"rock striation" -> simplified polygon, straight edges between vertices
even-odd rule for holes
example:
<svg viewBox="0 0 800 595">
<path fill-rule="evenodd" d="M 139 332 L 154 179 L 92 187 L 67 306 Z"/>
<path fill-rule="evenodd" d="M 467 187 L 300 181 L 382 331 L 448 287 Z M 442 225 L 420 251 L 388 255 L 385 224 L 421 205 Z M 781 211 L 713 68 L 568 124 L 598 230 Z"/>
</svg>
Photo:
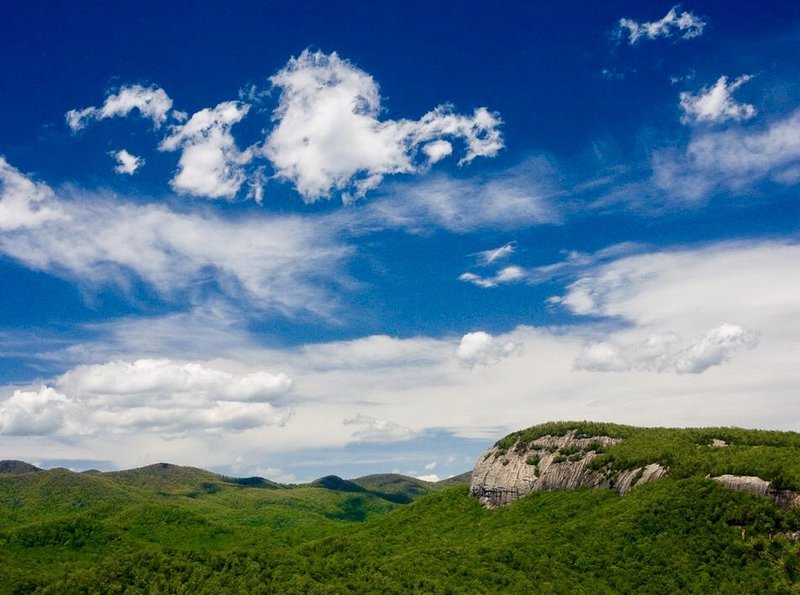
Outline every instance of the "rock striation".
<svg viewBox="0 0 800 595">
<path fill-rule="evenodd" d="M 769 498 L 774 501 L 776 505 L 786 510 L 800 506 L 800 494 L 791 490 L 775 489 L 770 482 L 756 476 L 746 476 L 725 474 L 710 478 L 718 483 L 730 489 L 741 491 L 747 491 L 761 497 Z"/>
<path fill-rule="evenodd" d="M 584 487 L 613 489 L 622 494 L 639 485 L 666 476 L 667 469 L 656 463 L 615 473 L 608 468 L 595 469 L 591 464 L 606 448 L 618 443 L 620 439 L 602 435 L 588 437 L 576 435 L 574 430 L 560 436 L 545 435 L 523 446 L 519 441 L 506 450 L 496 445 L 489 449 L 476 464 L 471 477 L 470 493 L 479 499 L 483 505 L 490 508 L 510 503 L 532 491 L 547 490 L 566 490 Z"/>
</svg>

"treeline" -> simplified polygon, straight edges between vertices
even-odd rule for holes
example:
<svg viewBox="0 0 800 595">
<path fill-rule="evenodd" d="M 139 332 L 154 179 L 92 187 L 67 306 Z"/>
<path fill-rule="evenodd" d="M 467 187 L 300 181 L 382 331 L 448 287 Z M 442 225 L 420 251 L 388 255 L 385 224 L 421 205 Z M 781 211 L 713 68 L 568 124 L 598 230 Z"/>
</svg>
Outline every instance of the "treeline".
<svg viewBox="0 0 800 595">
<path fill-rule="evenodd" d="M 783 593 L 798 589 L 800 570 L 798 544 L 785 535 L 800 528 L 798 514 L 782 512 L 765 499 L 725 489 L 708 480 L 695 479 L 655 481 L 620 497 L 610 491 L 538 492 L 499 510 L 483 510 L 462 486 L 424 497 L 408 506 L 362 523 L 340 523 L 325 537 L 285 544 L 241 542 L 213 548 L 198 539 L 197 534 L 174 525 L 172 531 L 186 538 L 165 548 L 156 541 L 146 547 L 115 541 L 90 542 L 97 528 L 87 523 L 86 542 L 59 545 L 48 539 L 30 542 L 6 541 L 2 549 L 1 589 L 5 592 L 76 593 L 323 593 L 360 592 L 405 593 L 573 592 L 578 593 Z M 45 577 L 25 567 L 25 558 L 47 556 L 59 560 L 54 573 Z"/>
</svg>

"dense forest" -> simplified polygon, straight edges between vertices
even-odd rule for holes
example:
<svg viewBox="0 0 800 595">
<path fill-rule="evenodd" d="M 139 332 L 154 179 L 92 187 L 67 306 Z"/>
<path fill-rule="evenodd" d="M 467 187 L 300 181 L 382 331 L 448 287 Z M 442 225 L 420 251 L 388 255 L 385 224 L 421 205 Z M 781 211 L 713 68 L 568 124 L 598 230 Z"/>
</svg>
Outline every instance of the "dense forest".
<svg viewBox="0 0 800 595">
<path fill-rule="evenodd" d="M 0 475 L 0 593 L 211 593 L 230 592 L 339 593 L 344 592 L 423 593 L 541 593 L 696 592 L 777 593 L 800 592 L 800 510 L 781 510 L 769 499 L 727 489 L 705 477 L 708 472 L 757 472 L 796 487 L 800 444 L 797 434 L 726 429 L 692 430 L 645 430 L 623 426 L 572 425 L 568 428 L 623 438 L 602 455 L 617 465 L 657 459 L 675 470 L 668 478 L 643 485 L 622 496 L 606 489 L 532 493 L 508 506 L 487 510 L 468 494 L 468 475 L 436 485 L 397 475 L 378 475 L 348 481 L 331 475 L 306 485 L 286 486 L 258 478 L 229 478 L 197 469 L 165 465 L 112 473 L 76 473 L 61 469 L 45 471 L 7 464 Z M 569 425 L 549 424 L 513 434 L 497 443 L 509 447 L 544 434 L 565 431 Z M 725 449 L 707 446 L 712 439 L 727 440 Z"/>
</svg>

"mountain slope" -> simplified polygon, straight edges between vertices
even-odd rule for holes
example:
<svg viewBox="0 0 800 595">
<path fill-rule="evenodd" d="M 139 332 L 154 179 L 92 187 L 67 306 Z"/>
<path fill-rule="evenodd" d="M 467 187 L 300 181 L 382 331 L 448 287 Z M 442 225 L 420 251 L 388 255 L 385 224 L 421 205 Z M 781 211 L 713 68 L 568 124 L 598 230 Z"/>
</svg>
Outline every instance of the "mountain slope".
<svg viewBox="0 0 800 595">
<path fill-rule="evenodd" d="M 300 486 L 252 486 L 199 469 L 160 464 L 126 472 L 79 474 L 63 470 L 0 475 L 0 593 L 145 592 L 180 593 L 272 592 L 295 593 L 364 592 L 405 593 L 563 592 L 620 593 L 675 592 L 800 593 L 800 507 L 782 509 L 768 498 L 727 488 L 706 475 L 723 471 L 753 472 L 790 487 L 798 478 L 799 434 L 721 428 L 676 430 L 571 422 L 536 426 L 499 440 L 486 459 L 502 469 L 504 457 L 525 456 L 536 446 L 559 444 L 550 456 L 585 460 L 587 451 L 553 437 L 586 440 L 605 435 L 611 439 L 606 445 L 589 440 L 595 455 L 585 466 L 622 473 L 655 461 L 669 473 L 649 483 L 632 482 L 624 496 L 610 489 L 533 491 L 501 508 L 485 509 L 464 484 L 450 487 L 386 473 L 349 480 L 330 475 Z"/>
</svg>

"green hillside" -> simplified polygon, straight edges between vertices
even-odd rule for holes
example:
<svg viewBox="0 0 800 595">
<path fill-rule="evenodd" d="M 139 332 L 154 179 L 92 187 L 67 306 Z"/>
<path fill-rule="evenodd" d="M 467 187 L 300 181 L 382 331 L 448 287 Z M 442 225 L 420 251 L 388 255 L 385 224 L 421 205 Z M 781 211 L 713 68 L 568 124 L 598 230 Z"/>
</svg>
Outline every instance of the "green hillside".
<svg viewBox="0 0 800 595">
<path fill-rule="evenodd" d="M 758 476 L 773 483 L 774 488 L 800 490 L 800 433 L 729 428 L 641 428 L 616 424 L 584 422 L 556 422 L 539 425 L 510 434 L 496 443 L 501 452 L 513 448 L 523 450 L 537 438 L 547 435 L 562 435 L 572 430 L 577 430 L 577 435 L 587 437 L 603 435 L 621 439 L 619 443 L 607 448 L 593 463 L 596 468 L 629 469 L 656 462 L 670 469 L 670 477 L 677 478 L 700 477 L 726 474 Z"/>
<path fill-rule="evenodd" d="M 624 441 L 605 450 L 606 465 L 657 459 L 676 471 L 668 477 L 637 487 L 623 497 L 608 489 L 536 492 L 500 509 L 483 509 L 462 483 L 447 487 L 393 474 L 375 475 L 349 480 L 330 475 L 306 485 L 284 486 L 252 477 L 242 481 L 197 469 L 161 464 L 123 472 L 82 474 L 61 470 L 0 475 L 0 593 L 357 593 L 368 592 L 395 593 L 800 593 L 800 509 L 781 510 L 770 499 L 730 490 L 705 477 L 709 471 L 736 472 L 747 469 L 783 477 L 786 485 L 794 485 L 796 459 L 788 457 L 800 447 L 797 434 L 726 429 L 666 430 L 570 423 L 541 425 L 503 439 L 497 444 L 508 448 L 541 435 L 570 430 L 621 437 Z M 727 441 L 724 447 L 710 445 L 713 439 Z"/>
</svg>

